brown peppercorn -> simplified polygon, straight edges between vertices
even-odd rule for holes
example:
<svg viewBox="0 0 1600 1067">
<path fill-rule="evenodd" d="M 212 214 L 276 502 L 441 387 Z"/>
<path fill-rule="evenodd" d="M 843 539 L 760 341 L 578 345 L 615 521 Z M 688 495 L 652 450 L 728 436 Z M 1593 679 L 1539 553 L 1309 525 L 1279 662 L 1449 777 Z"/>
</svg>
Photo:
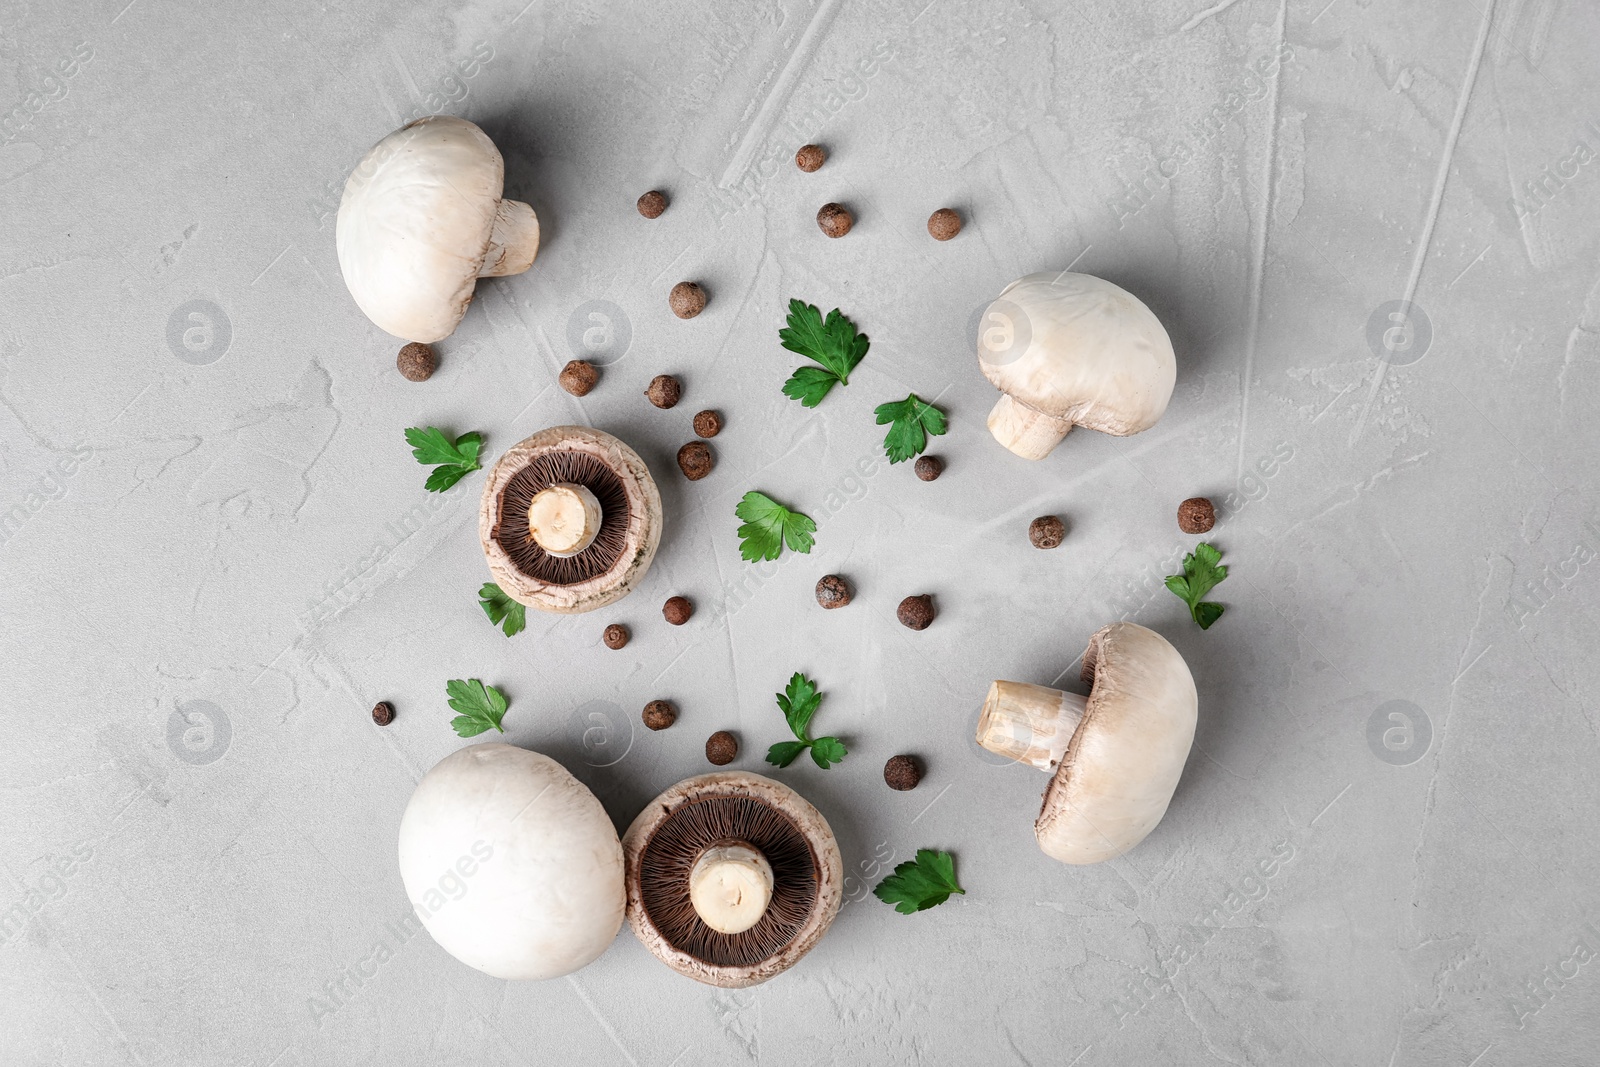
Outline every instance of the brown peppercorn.
<svg viewBox="0 0 1600 1067">
<path fill-rule="evenodd" d="M 1203 496 L 1183 500 L 1178 509 L 1178 523 L 1182 531 L 1187 534 L 1203 534 L 1210 531 L 1215 523 L 1215 509 L 1211 501 Z"/>
<path fill-rule="evenodd" d="M 1065 526 L 1061 519 L 1055 516 L 1040 516 L 1030 523 L 1028 534 L 1030 541 L 1038 549 L 1052 549 L 1057 547 L 1063 542 L 1065 535 Z"/>
<path fill-rule="evenodd" d="M 886 763 L 884 770 L 885 782 L 890 788 L 901 791 L 907 791 L 915 788 L 920 782 L 922 775 L 922 768 L 915 757 L 903 754 L 891 757 Z"/>
<path fill-rule="evenodd" d="M 413 382 L 425 381 L 434 373 L 437 363 L 435 354 L 429 345 L 418 342 L 410 342 L 402 347 L 397 356 L 397 367 L 402 376 Z"/>
<path fill-rule="evenodd" d="M 656 219 L 666 210 L 668 203 L 666 196 L 658 190 L 651 190 L 640 196 L 637 202 L 637 207 L 640 214 L 647 219 Z"/>
<path fill-rule="evenodd" d="M 818 210 L 817 223 L 824 234 L 831 238 L 839 238 L 849 233 L 853 225 L 853 218 L 848 209 L 837 203 L 830 202 Z"/>
<path fill-rule="evenodd" d="M 706 759 L 714 765 L 724 766 L 732 762 L 738 755 L 738 745 L 737 740 L 731 732 L 724 730 L 713 733 L 706 742 Z"/>
<path fill-rule="evenodd" d="M 943 242 L 954 238 L 960 231 L 962 227 L 962 219 L 957 212 L 949 208 L 941 208 L 934 212 L 928 220 L 927 227 L 929 234 L 936 240 Z"/>
<path fill-rule="evenodd" d="M 715 438 L 722 428 L 722 421 L 720 415 L 712 410 L 702 410 L 695 415 L 693 421 L 693 428 L 696 435 L 702 438 Z"/>
<path fill-rule="evenodd" d="M 371 716 L 375 724 L 379 726 L 387 726 L 393 721 L 395 714 L 392 704 L 387 701 L 380 701 L 373 706 Z"/>
<path fill-rule="evenodd" d="M 917 478 L 924 481 L 932 481 L 937 479 L 942 472 L 944 466 L 942 460 L 935 456 L 924 455 L 917 459 L 914 466 L 914 472 Z"/>
<path fill-rule="evenodd" d="M 645 393 L 650 402 L 655 406 L 662 409 L 670 409 L 678 403 L 681 395 L 681 386 L 677 379 L 670 375 L 657 375 L 650 383 Z"/>
<path fill-rule="evenodd" d="M 678 712 L 672 704 L 663 700 L 652 700 L 644 708 L 641 716 L 644 723 L 650 730 L 657 731 L 667 729 L 675 723 Z"/>
<path fill-rule="evenodd" d="M 824 163 L 827 157 L 827 153 L 821 146 L 814 144 L 807 144 L 798 150 L 795 161 L 798 168 L 804 172 L 810 173 L 818 170 Z"/>
<path fill-rule="evenodd" d="M 815 588 L 815 595 L 818 602 L 824 609 L 832 609 L 846 606 L 851 602 L 853 595 L 851 588 L 847 581 L 839 575 L 829 574 L 820 579 Z"/>
<path fill-rule="evenodd" d="M 690 319 L 701 313 L 706 306 L 708 298 L 704 288 L 695 282 L 684 281 L 675 284 L 669 294 L 669 305 L 674 315 L 681 319 Z"/>
<path fill-rule="evenodd" d="M 573 360 L 568 362 L 560 373 L 558 379 L 560 386 L 571 395 L 579 397 L 587 395 L 598 382 L 599 372 L 592 364 L 584 360 Z"/>
<path fill-rule="evenodd" d="M 685 624 L 693 614 L 693 607 L 690 601 L 682 596 L 675 596 L 667 600 L 663 607 L 663 615 L 669 624 L 676 626 Z"/>
<path fill-rule="evenodd" d="M 614 623 L 607 626 L 603 633 L 603 642 L 609 649 L 619 650 L 626 646 L 631 636 L 629 629 L 621 624 Z"/>
<path fill-rule="evenodd" d="M 677 455 L 677 462 L 684 476 L 692 482 L 702 479 L 711 473 L 714 463 L 713 454 L 709 446 L 702 441 L 696 440 L 688 443 L 681 447 Z"/>
<path fill-rule="evenodd" d="M 926 629 L 934 619 L 935 613 L 931 595 L 924 594 L 904 598 L 897 609 L 897 616 L 900 622 L 907 627 L 919 631 Z"/>
</svg>

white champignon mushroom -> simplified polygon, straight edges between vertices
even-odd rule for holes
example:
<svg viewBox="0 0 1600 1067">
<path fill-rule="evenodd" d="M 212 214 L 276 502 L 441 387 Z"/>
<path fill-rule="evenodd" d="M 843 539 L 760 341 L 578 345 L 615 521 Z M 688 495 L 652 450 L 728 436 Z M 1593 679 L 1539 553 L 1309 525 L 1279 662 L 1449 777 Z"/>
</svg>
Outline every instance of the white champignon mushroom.
<svg viewBox="0 0 1600 1067">
<path fill-rule="evenodd" d="M 501 979 L 547 979 L 571 973 L 596 959 L 614 940 L 625 914 L 624 859 L 616 829 L 593 793 L 552 758 L 499 742 L 463 748 L 439 762 L 419 783 L 401 819 L 398 860 L 407 895 L 423 924 L 438 944 L 463 963 Z"/>
<path fill-rule="evenodd" d="M 492 140 L 473 122 L 450 116 L 431 116 L 408 124 L 374 145 L 347 180 L 336 223 L 337 254 L 344 279 L 359 308 L 381 329 L 409 341 L 434 342 L 450 336 L 468 309 L 478 278 L 519 274 L 530 267 L 539 249 L 539 221 L 529 204 L 503 199 L 504 162 Z"/>
<path fill-rule="evenodd" d="M 1092 864 L 1123 854 L 1144 839 L 1164 816 L 1189 754 L 1197 722 L 1197 692 L 1183 656 L 1160 635 L 1135 623 L 1117 622 L 1094 634 L 1085 653 L 1081 679 L 1093 687 L 1087 698 L 1037 685 L 998 681 L 991 687 L 978 725 L 977 742 L 988 750 L 1054 773 L 1034 828 L 1040 847 L 1048 856 L 1068 864 Z"/>
<path fill-rule="evenodd" d="M 1175 354 L 1166 330 L 1144 302 L 1113 283 L 1088 275 L 1066 272 L 1042 272 L 1013 281 L 982 314 L 977 342 L 982 373 L 1004 394 L 988 416 L 988 428 L 1000 443 L 1020 457 L 1036 460 L 1046 457 L 1075 425 L 1123 437 L 1153 426 L 1166 410 L 1175 383 Z"/>
</svg>

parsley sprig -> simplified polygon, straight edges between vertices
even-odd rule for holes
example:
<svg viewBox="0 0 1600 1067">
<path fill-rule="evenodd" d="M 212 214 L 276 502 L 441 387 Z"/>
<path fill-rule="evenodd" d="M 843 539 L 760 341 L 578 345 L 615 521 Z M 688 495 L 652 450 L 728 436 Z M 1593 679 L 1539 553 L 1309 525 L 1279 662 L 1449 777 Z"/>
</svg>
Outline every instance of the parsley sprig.
<svg viewBox="0 0 1600 1067">
<path fill-rule="evenodd" d="M 947 420 L 942 412 L 913 393 L 904 400 L 880 405 L 875 410 L 877 425 L 892 424 L 885 440 L 885 449 L 891 464 L 911 459 L 926 450 L 928 437 L 944 435 L 947 431 Z"/>
<path fill-rule="evenodd" d="M 781 768 L 789 766 L 801 753 L 809 749 L 814 762 L 823 770 L 841 761 L 848 752 L 840 738 L 829 736 L 813 739 L 809 737 L 809 724 L 822 700 L 814 682 L 801 673 L 797 672 L 792 676 L 784 694 L 776 694 L 776 700 L 797 740 L 772 744 L 765 758 L 767 762 Z"/>
<path fill-rule="evenodd" d="M 737 530 L 740 540 L 741 557 L 748 562 L 777 559 L 785 545 L 798 553 L 809 553 L 814 543 L 816 523 L 806 515 L 791 510 L 762 493 L 752 491 L 746 493 L 735 509 L 736 516 L 745 522 Z"/>
<path fill-rule="evenodd" d="M 784 384 L 782 393 L 809 408 L 815 408 L 836 384 L 848 385 L 848 376 L 865 355 L 869 347 L 869 337 L 856 331 L 853 323 L 836 308 L 824 319 L 817 307 L 791 298 L 786 327 L 778 332 L 783 347 L 817 362 L 820 366 L 798 368 Z"/>
<path fill-rule="evenodd" d="M 1193 619 L 1203 630 L 1208 629 L 1224 612 L 1223 605 L 1203 601 L 1202 597 L 1228 576 L 1228 568 L 1220 563 L 1221 553 L 1210 543 L 1198 543 L 1193 552 L 1185 556 L 1183 563 L 1184 574 L 1165 578 L 1166 587 L 1189 605 Z"/>
<path fill-rule="evenodd" d="M 485 583 L 478 592 L 480 605 L 492 623 L 499 625 L 508 638 L 526 628 L 526 606 L 514 600 L 495 583 Z"/>
<path fill-rule="evenodd" d="M 440 429 L 431 426 L 424 428 L 408 428 L 404 431 L 407 442 L 413 446 L 413 454 L 419 463 L 436 467 L 426 479 L 425 490 L 432 492 L 441 492 L 449 488 L 466 475 L 481 468 L 479 455 L 483 439 L 480 433 L 470 432 L 452 440 Z"/>
<path fill-rule="evenodd" d="M 478 735 L 492 728 L 503 733 L 502 719 L 507 710 L 508 702 L 501 692 L 492 686 L 485 686 L 479 679 L 447 681 L 448 706 L 459 713 L 451 722 L 451 726 L 459 736 L 464 738 Z"/>
<path fill-rule="evenodd" d="M 949 852 L 918 849 L 915 860 L 901 863 L 874 888 L 874 895 L 884 902 L 893 904 L 897 912 L 907 915 L 939 905 L 953 894 L 965 895 L 955 878 L 953 857 Z"/>
</svg>

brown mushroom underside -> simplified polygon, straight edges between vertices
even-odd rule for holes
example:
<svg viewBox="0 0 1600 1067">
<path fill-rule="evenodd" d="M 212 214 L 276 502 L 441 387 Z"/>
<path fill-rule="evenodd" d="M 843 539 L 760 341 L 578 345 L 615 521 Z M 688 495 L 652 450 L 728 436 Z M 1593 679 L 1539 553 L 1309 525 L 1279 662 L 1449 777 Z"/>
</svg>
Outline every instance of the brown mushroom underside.
<svg viewBox="0 0 1600 1067">
<path fill-rule="evenodd" d="M 540 454 L 511 479 L 502 494 L 501 520 L 492 534 L 513 564 L 524 574 L 553 585 L 575 585 L 609 571 L 625 551 L 630 510 L 625 489 L 616 472 L 590 453 L 561 451 Z M 566 558 L 550 555 L 535 541 L 529 529 L 528 513 L 535 495 L 557 482 L 583 485 L 593 493 L 601 508 L 602 522 L 593 542 L 579 554 Z"/>
</svg>

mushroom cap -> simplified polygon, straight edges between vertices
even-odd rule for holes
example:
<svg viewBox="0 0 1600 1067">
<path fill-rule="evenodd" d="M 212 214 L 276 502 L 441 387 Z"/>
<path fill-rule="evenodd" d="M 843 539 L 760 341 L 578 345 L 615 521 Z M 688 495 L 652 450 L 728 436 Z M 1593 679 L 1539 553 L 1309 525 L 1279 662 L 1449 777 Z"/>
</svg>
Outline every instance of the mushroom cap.
<svg viewBox="0 0 1600 1067">
<path fill-rule="evenodd" d="M 545 979 L 569 974 L 593 961 L 612 943 L 621 924 L 625 907 L 623 854 L 613 824 L 594 794 L 551 757 L 503 743 L 484 743 L 461 749 L 442 760 L 419 782 L 401 821 L 398 852 L 402 881 L 419 919 L 439 945 L 461 962 L 500 979 Z"/>
<path fill-rule="evenodd" d="M 490 241 L 503 188 L 503 157 L 486 133 L 469 120 L 441 115 L 419 119 L 388 135 L 369 151 L 347 180 L 336 221 L 336 249 L 343 277 L 358 306 L 379 328 L 409 341 L 434 342 L 451 335 L 469 306 Z"/>
<path fill-rule="evenodd" d="M 782 783 L 749 772 L 715 772 L 689 778 L 667 789 L 648 804 L 624 834 L 628 922 L 641 943 L 673 970 L 708 985 L 739 989 L 764 982 L 792 966 L 812 948 L 832 924 L 842 903 L 843 865 L 836 839 L 825 818 L 808 801 Z M 693 807 L 727 805 L 698 830 L 707 847 L 721 843 L 716 827 L 760 850 L 768 840 L 786 839 L 785 854 L 767 853 L 775 878 L 772 902 L 761 922 L 739 935 L 718 935 L 696 917 L 688 898 L 688 877 L 695 855 L 680 855 L 677 863 L 663 864 L 656 847 L 673 847 L 674 816 L 693 815 Z M 668 916 L 652 914 L 659 883 L 646 888 L 642 874 L 647 865 L 656 870 L 669 865 L 682 880 L 680 918 L 688 924 L 688 939 L 721 950 L 735 938 L 768 946 L 747 962 L 715 962 L 673 943 Z M 758 827 L 748 814 L 753 806 L 760 808 Z M 805 883 L 797 894 L 791 884 L 797 879 Z"/>
<path fill-rule="evenodd" d="M 1002 316 L 997 324 L 1010 327 L 996 336 L 987 325 L 979 330 L 978 353 L 983 373 L 997 388 L 1021 404 L 1055 418 L 1120 437 L 1139 432 L 1155 424 L 1166 410 L 1175 383 L 1176 361 L 1170 338 L 1159 320 L 1141 300 L 1115 284 L 1093 276 L 1067 272 L 1041 272 L 1013 281 L 986 310 L 981 321 L 988 325 L 992 315 Z M 997 336 L 1010 342 L 996 346 L 990 339 Z"/>
<path fill-rule="evenodd" d="M 1083 660 L 1082 679 L 1092 685 L 1084 715 L 1043 798 L 1034 832 L 1044 853 L 1069 864 L 1091 864 L 1120 855 L 1141 842 L 1163 817 L 1187 761 L 1197 722 L 1197 692 L 1190 672 L 1180 653 L 1158 633 L 1133 623 L 1118 621 L 1092 635 Z"/>
</svg>

